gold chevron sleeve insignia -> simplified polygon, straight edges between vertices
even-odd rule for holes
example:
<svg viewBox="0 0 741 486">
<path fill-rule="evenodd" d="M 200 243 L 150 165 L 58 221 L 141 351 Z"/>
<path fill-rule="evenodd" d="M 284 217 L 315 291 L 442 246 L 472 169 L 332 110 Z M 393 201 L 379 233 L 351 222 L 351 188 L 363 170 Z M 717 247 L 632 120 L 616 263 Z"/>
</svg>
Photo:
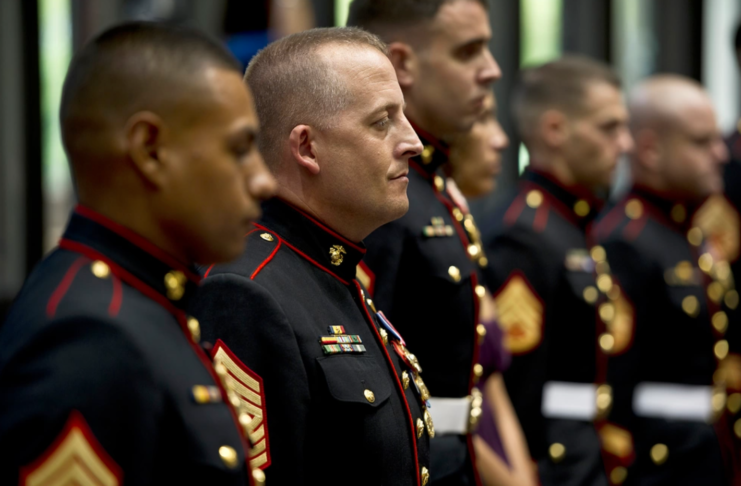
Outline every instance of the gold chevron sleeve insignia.
<svg viewBox="0 0 741 486">
<path fill-rule="evenodd" d="M 235 393 L 239 401 L 239 409 L 240 421 L 243 425 L 250 441 L 251 448 L 248 454 L 250 465 L 253 469 L 265 469 L 271 464 L 267 426 L 264 389 L 262 378 L 245 365 L 226 345 L 223 341 L 218 340 L 212 351 L 214 365 L 222 363 L 230 375 L 225 385 L 229 391 Z M 246 421 L 241 420 L 244 415 Z"/>
<path fill-rule="evenodd" d="M 716 257 L 728 261 L 735 261 L 739 254 L 739 250 L 741 234 L 741 226 L 739 214 L 723 195 L 713 195 L 705 202 L 695 214 L 693 221 L 694 225 L 699 226 L 707 237 L 711 248 L 717 253 Z"/>
<path fill-rule="evenodd" d="M 55 441 L 44 453 L 40 458 L 20 470 L 20 479 L 19 484 L 23 486 L 44 486 L 48 485 L 63 486 L 85 486 L 90 485 L 117 486 L 122 484 L 123 473 L 121 469 L 102 447 L 95 437 L 81 414 L 73 410 L 64 428 Z"/>
<path fill-rule="evenodd" d="M 494 297 L 498 315 L 499 324 L 504 332 L 504 343 L 507 349 L 513 354 L 525 354 L 536 348 L 542 340 L 544 312 L 544 306 L 541 300 L 524 276 L 519 271 L 511 274 L 507 280 Z"/>
</svg>

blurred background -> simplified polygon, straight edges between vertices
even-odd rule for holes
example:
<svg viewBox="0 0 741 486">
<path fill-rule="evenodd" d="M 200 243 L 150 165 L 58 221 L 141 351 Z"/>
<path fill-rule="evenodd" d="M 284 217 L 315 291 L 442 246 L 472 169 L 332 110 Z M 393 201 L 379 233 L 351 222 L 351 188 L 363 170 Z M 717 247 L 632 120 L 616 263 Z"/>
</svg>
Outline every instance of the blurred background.
<svg viewBox="0 0 741 486">
<path fill-rule="evenodd" d="M 0 0 L 0 320 L 31 268 L 55 245 L 63 230 L 75 197 L 59 135 L 57 115 L 62 83 L 72 54 L 87 40 L 112 24 L 131 19 L 161 20 L 197 26 L 222 40 L 245 65 L 252 56 L 274 38 L 316 26 L 344 25 L 350 0 Z M 564 53 L 579 53 L 610 63 L 622 77 L 626 90 L 645 76 L 659 72 L 672 72 L 686 75 L 703 82 L 713 98 L 724 133 L 741 128 L 738 123 L 741 107 L 739 78 L 732 38 L 741 16 L 741 0 L 490 0 L 490 15 L 493 34 L 491 49 L 505 75 L 495 86 L 501 121 L 512 142 L 504 157 L 498 190 L 487 198 L 472 202 L 472 210 L 478 220 L 485 218 L 529 161 L 513 130 L 507 101 L 519 68 L 551 60 Z M 620 171 L 618 181 L 626 177 Z"/>
</svg>

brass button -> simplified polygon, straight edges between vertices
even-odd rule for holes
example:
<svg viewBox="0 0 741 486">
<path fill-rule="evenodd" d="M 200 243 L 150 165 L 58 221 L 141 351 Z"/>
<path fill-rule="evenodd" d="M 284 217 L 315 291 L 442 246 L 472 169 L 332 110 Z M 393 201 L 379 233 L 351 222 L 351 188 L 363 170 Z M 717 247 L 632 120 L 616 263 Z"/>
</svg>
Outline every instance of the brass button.
<svg viewBox="0 0 741 486">
<path fill-rule="evenodd" d="M 595 271 L 598 275 L 608 273 L 610 272 L 610 268 L 609 264 L 605 261 L 600 261 L 595 264 Z"/>
<path fill-rule="evenodd" d="M 529 207 L 534 209 L 539 207 L 543 201 L 543 195 L 540 191 L 536 190 L 532 190 L 527 193 L 526 198 L 526 203 Z"/>
<path fill-rule="evenodd" d="M 635 220 L 640 218 L 643 214 L 643 206 L 640 200 L 636 199 L 630 199 L 626 204 L 625 208 L 625 212 L 627 216 L 631 219 Z"/>
<path fill-rule="evenodd" d="M 423 420 L 419 417 L 416 422 L 416 429 L 417 437 L 418 439 L 422 437 L 423 433 L 424 433 L 425 427 Z"/>
<path fill-rule="evenodd" d="M 263 233 L 259 236 L 263 239 L 270 242 L 274 241 L 274 237 L 271 234 L 267 233 Z"/>
<path fill-rule="evenodd" d="M 425 406 L 424 409 L 424 419 L 428 434 L 430 438 L 434 438 L 435 437 L 435 433 L 434 424 L 431 415 Z"/>
<path fill-rule="evenodd" d="M 476 328 L 476 330 L 478 337 L 478 343 L 480 346 L 483 342 L 487 333 L 486 327 L 482 324 L 478 324 Z"/>
<path fill-rule="evenodd" d="M 432 160 L 434 153 L 435 150 L 433 146 L 429 145 L 425 145 L 422 152 L 421 157 L 422 162 L 426 165 L 430 163 Z"/>
<path fill-rule="evenodd" d="M 614 346 L 614 337 L 609 333 L 605 333 L 599 336 L 599 343 L 600 347 L 605 353 L 609 353 L 613 350 Z"/>
<path fill-rule="evenodd" d="M 455 266 L 450 266 L 448 272 L 450 276 L 453 280 L 455 282 L 459 282 L 461 279 L 461 273 L 459 269 Z"/>
<path fill-rule="evenodd" d="M 238 460 L 237 453 L 233 447 L 227 446 L 221 446 L 219 449 L 219 454 L 222 460 L 226 466 L 233 469 L 238 465 Z"/>
<path fill-rule="evenodd" d="M 681 281 L 687 282 L 692 278 L 694 271 L 692 264 L 688 261 L 680 261 L 675 267 L 674 272 L 677 278 Z"/>
<path fill-rule="evenodd" d="M 462 211 L 459 208 L 455 207 L 457 208 L 453 208 L 452 213 L 455 219 L 460 222 L 463 221 L 464 217 L 464 215 Z"/>
<path fill-rule="evenodd" d="M 741 438 L 741 418 L 734 423 L 734 431 L 735 435 L 739 438 Z"/>
<path fill-rule="evenodd" d="M 699 301 L 694 295 L 690 295 L 685 297 L 682 301 L 682 308 L 685 312 L 687 314 L 692 317 L 696 317 L 699 313 Z"/>
<path fill-rule="evenodd" d="M 701 229 L 697 227 L 694 227 L 689 230 L 687 234 L 687 238 L 688 242 L 694 246 L 698 246 L 702 243 L 703 239 L 703 234 Z"/>
<path fill-rule="evenodd" d="M 365 300 L 368 305 L 373 311 L 373 312 L 377 312 L 376 308 L 375 307 L 374 302 L 372 301 L 373 300 L 369 298 Z"/>
<path fill-rule="evenodd" d="M 473 373 L 476 379 L 480 379 L 484 372 L 483 367 L 480 363 L 478 363 L 473 366 Z"/>
<path fill-rule="evenodd" d="M 219 362 L 214 365 L 214 367 L 215 371 L 222 381 L 228 376 L 228 372 L 226 368 L 223 363 Z"/>
<path fill-rule="evenodd" d="M 720 333 L 725 333 L 728 326 L 728 319 L 727 314 L 723 311 L 717 311 L 712 317 L 712 324 L 715 329 Z"/>
<path fill-rule="evenodd" d="M 711 400 L 712 407 L 715 413 L 720 414 L 726 405 L 727 396 L 724 390 L 716 390 L 713 394 Z"/>
<path fill-rule="evenodd" d="M 586 302 L 590 304 L 594 304 L 597 300 L 599 295 L 597 289 L 593 286 L 587 286 L 583 292 L 583 297 Z"/>
<path fill-rule="evenodd" d="M 611 471 L 610 476 L 610 480 L 612 484 L 619 485 L 623 483 L 627 478 L 627 469 L 622 466 L 618 466 Z"/>
<path fill-rule="evenodd" d="M 486 291 L 485 287 L 482 285 L 476 285 L 475 290 L 476 295 L 480 298 L 484 298 Z"/>
<path fill-rule="evenodd" d="M 597 286 L 602 292 L 607 293 L 612 287 L 613 282 L 610 276 L 606 274 L 601 274 L 597 279 Z"/>
<path fill-rule="evenodd" d="M 737 308 L 739 301 L 739 296 L 738 291 L 732 290 L 725 294 L 724 301 L 725 305 L 732 310 L 734 310 Z"/>
<path fill-rule="evenodd" d="M 201 333 L 200 328 L 199 321 L 193 317 L 189 317 L 187 320 L 187 326 L 191 334 L 193 341 L 198 342 L 200 341 Z"/>
<path fill-rule="evenodd" d="M 599 313 L 600 317 L 604 322 L 609 323 L 614 319 L 615 315 L 615 308 L 614 304 L 608 302 L 600 305 L 599 308 Z"/>
<path fill-rule="evenodd" d="M 97 260 L 92 263 L 91 268 L 92 273 L 97 277 L 102 279 L 107 278 L 110 274 L 110 269 L 108 265 L 104 262 L 99 260 Z"/>
<path fill-rule="evenodd" d="M 434 178 L 434 182 L 435 188 L 438 192 L 443 192 L 445 188 L 444 181 L 442 177 L 438 175 L 437 174 Z"/>
<path fill-rule="evenodd" d="M 596 400 L 597 406 L 599 411 L 603 413 L 609 409 L 612 404 L 612 388 L 608 385 L 600 385 L 597 389 L 597 395 Z"/>
<path fill-rule="evenodd" d="M 658 443 L 653 446 L 650 451 L 650 455 L 652 460 L 656 465 L 660 465 L 666 462 L 669 453 L 668 448 L 665 444 Z"/>
<path fill-rule="evenodd" d="M 590 253 L 593 260 L 597 263 L 601 262 L 606 260 L 606 252 L 603 246 L 598 245 L 591 248 Z"/>
<path fill-rule="evenodd" d="M 723 298 L 725 289 L 721 283 L 716 281 L 709 284 L 707 290 L 707 294 L 711 301 L 715 303 L 715 304 L 719 304 Z"/>
<path fill-rule="evenodd" d="M 683 223 L 686 218 L 686 208 L 681 204 L 677 204 L 672 207 L 671 213 L 671 219 L 677 223 Z"/>
<path fill-rule="evenodd" d="M 584 200 L 578 200 L 574 205 L 573 209 L 576 215 L 580 217 L 583 217 L 589 214 L 591 208 L 588 202 Z"/>
<path fill-rule="evenodd" d="M 422 467 L 421 470 L 420 477 L 421 475 L 422 486 L 426 486 L 428 484 L 430 475 L 428 470 L 426 467 Z"/>
<path fill-rule="evenodd" d="M 410 384 L 410 377 L 408 372 L 407 371 L 403 371 L 402 376 L 402 385 L 404 390 L 408 389 L 408 388 Z"/>
<path fill-rule="evenodd" d="M 164 278 L 165 286 L 167 290 L 167 295 L 170 300 L 176 301 L 181 299 L 185 291 L 185 285 L 187 281 L 186 277 L 181 271 L 174 270 L 167 273 Z"/>
<path fill-rule="evenodd" d="M 260 469 L 254 469 L 252 472 L 252 476 L 254 481 L 254 485 L 257 486 L 263 486 L 265 485 L 266 477 L 265 473 Z"/>
<path fill-rule="evenodd" d="M 196 385 L 192 387 L 192 395 L 196 403 L 203 404 L 211 402 L 211 395 L 207 386 L 201 385 Z"/>
<path fill-rule="evenodd" d="M 475 244 L 470 244 L 467 249 L 468 255 L 472 258 L 477 258 L 480 252 L 480 248 Z"/>
<path fill-rule="evenodd" d="M 564 445 L 560 443 L 553 443 L 549 448 L 549 455 L 553 462 L 556 463 L 560 462 L 565 456 L 566 449 Z"/>
<path fill-rule="evenodd" d="M 369 403 L 374 403 L 375 401 L 375 396 L 373 392 L 371 390 L 367 389 L 364 391 L 364 395 L 366 399 Z"/>
<path fill-rule="evenodd" d="M 733 393 L 728 397 L 727 402 L 727 407 L 730 413 L 734 414 L 738 413 L 741 408 L 741 393 Z"/>
<path fill-rule="evenodd" d="M 714 260 L 710 253 L 705 253 L 700 256 L 698 261 L 698 265 L 703 272 L 708 273 L 712 270 Z"/>
<path fill-rule="evenodd" d="M 729 344 L 727 340 L 720 340 L 715 344 L 714 349 L 714 353 L 717 359 L 722 360 L 728 355 L 729 349 Z"/>
<path fill-rule="evenodd" d="M 621 295 L 621 291 L 619 286 L 615 284 L 613 284 L 612 288 L 608 291 L 607 295 L 609 299 L 613 301 L 617 300 L 620 296 Z"/>
</svg>

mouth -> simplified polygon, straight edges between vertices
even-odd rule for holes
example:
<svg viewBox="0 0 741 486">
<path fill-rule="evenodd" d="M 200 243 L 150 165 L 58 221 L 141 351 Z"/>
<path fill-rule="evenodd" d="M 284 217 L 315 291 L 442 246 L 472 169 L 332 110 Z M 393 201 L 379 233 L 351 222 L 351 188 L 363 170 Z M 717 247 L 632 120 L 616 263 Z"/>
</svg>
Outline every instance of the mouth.
<svg viewBox="0 0 741 486">
<path fill-rule="evenodd" d="M 395 176 L 390 178 L 391 181 L 398 180 L 408 180 L 408 178 L 407 177 L 409 172 L 408 169 L 405 170 Z"/>
</svg>

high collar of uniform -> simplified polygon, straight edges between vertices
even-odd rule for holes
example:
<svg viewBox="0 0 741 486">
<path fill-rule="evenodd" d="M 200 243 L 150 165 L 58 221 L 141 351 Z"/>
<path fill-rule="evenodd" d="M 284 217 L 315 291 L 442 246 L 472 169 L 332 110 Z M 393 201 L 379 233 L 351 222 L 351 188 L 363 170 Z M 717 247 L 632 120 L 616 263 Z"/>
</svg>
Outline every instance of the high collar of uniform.
<svg viewBox="0 0 741 486">
<path fill-rule="evenodd" d="M 626 197 L 629 204 L 631 199 L 637 198 L 649 204 L 654 214 L 664 218 L 670 223 L 682 229 L 690 225 L 694 213 L 699 207 L 701 203 L 689 201 L 670 192 L 660 191 L 638 184 L 635 184 L 629 193 Z M 634 203 L 629 209 L 638 208 Z"/>
<path fill-rule="evenodd" d="M 438 168 L 448 162 L 449 158 L 450 148 L 448 144 L 440 140 L 421 128 L 410 120 L 411 124 L 423 145 L 423 152 L 418 156 L 410 159 L 410 164 L 416 169 L 430 178 Z"/>
<path fill-rule="evenodd" d="M 114 273 L 118 270 L 126 272 L 169 300 L 174 306 L 182 310 L 186 309 L 190 300 L 196 291 L 201 278 L 194 265 L 185 264 L 156 246 L 137 233 L 84 206 L 78 205 L 75 209 L 60 243 L 60 247 L 82 253 L 94 259 L 99 259 L 110 266 L 114 266 Z"/>
<path fill-rule="evenodd" d="M 355 278 L 356 266 L 360 263 L 366 252 L 365 246 L 361 243 L 353 243 L 315 218 L 283 200 L 275 198 L 263 204 L 263 216 L 258 224 L 277 233 L 287 244 L 303 256 L 347 284 Z"/>
<path fill-rule="evenodd" d="M 542 189 L 554 200 L 561 204 L 556 206 L 567 217 L 580 224 L 585 224 L 593 220 L 599 212 L 603 204 L 590 190 L 583 186 L 573 185 L 568 186 L 560 182 L 551 174 L 528 166 L 523 174 L 522 179 L 525 184 L 529 186 L 533 185 L 538 186 Z"/>
</svg>

